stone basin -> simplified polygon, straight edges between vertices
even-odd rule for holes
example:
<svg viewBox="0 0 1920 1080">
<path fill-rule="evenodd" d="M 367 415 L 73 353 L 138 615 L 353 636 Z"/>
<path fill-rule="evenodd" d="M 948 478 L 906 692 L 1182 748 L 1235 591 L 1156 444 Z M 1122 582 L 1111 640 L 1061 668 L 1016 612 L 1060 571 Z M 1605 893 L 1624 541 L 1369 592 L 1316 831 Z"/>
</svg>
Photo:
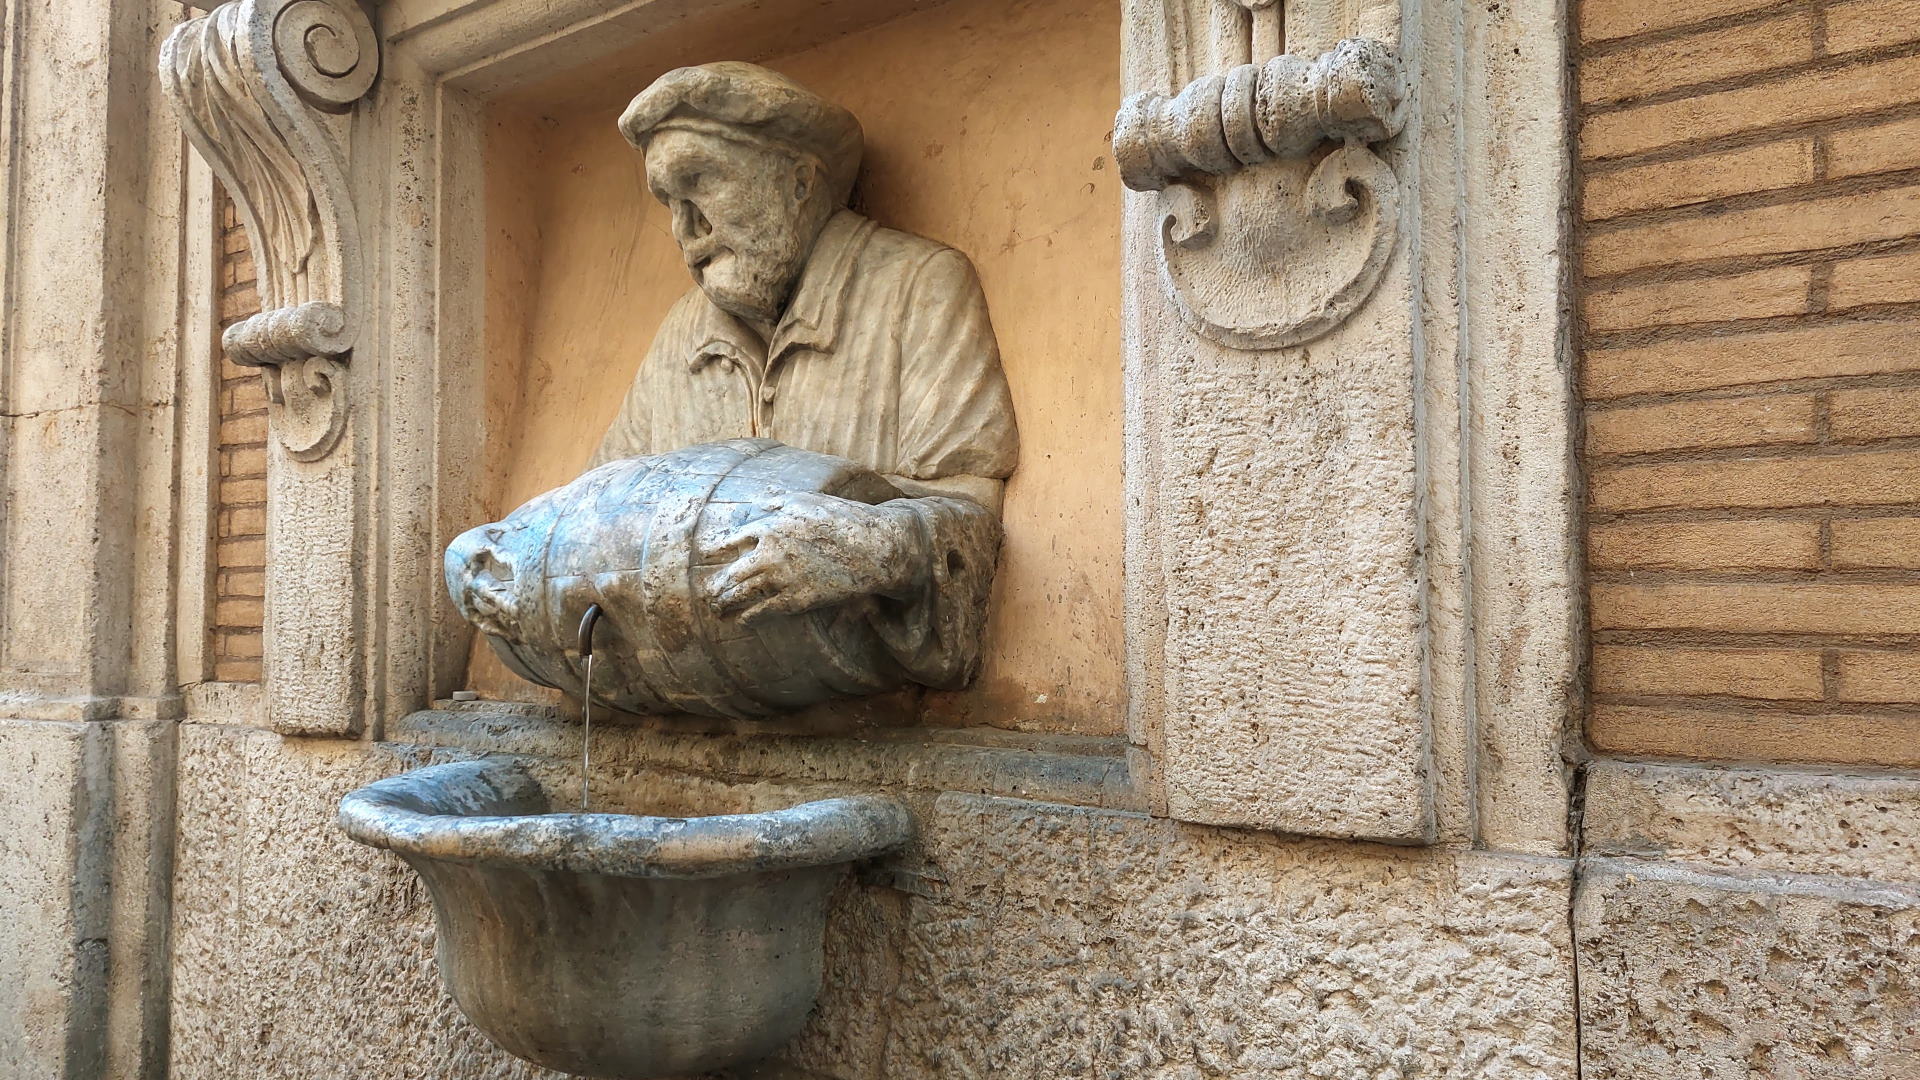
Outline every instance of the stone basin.
<svg viewBox="0 0 1920 1080">
<path fill-rule="evenodd" d="M 563 1073 L 627 1080 L 683 1076 L 745 1065 L 768 1057 L 803 1026 L 821 984 L 826 904 L 850 864 L 897 849 L 911 838 L 911 819 L 899 803 L 880 797 L 835 798 L 768 812 L 691 818 L 549 813 L 547 796 L 524 766 L 510 761 L 482 760 L 432 766 L 369 784 L 342 799 L 339 820 L 354 840 L 398 853 L 429 886 L 438 919 L 437 957 L 444 984 L 465 1014 L 502 1049 Z"/>
</svg>

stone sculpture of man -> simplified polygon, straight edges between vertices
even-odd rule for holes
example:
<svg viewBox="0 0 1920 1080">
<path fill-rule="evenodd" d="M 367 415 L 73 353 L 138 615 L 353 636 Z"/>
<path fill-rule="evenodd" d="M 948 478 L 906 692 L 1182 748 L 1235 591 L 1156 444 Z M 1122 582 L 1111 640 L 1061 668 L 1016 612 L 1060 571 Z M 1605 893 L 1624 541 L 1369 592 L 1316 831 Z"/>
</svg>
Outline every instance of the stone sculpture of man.
<svg viewBox="0 0 1920 1080">
<path fill-rule="evenodd" d="M 648 186 L 671 213 L 672 231 L 696 284 L 668 313 L 595 459 L 596 463 L 751 435 L 849 459 L 877 471 L 910 496 L 961 496 L 997 513 L 1001 482 L 1014 469 L 1018 445 L 1009 396 L 981 287 L 967 257 L 933 241 L 879 226 L 846 207 L 862 154 L 862 132 L 854 116 L 775 72 L 748 63 L 724 62 L 669 71 L 636 97 L 619 121 L 621 132 L 644 155 Z M 894 593 L 928 522 L 910 507 L 794 497 L 734 538 L 743 556 L 713 579 L 713 598 L 722 611 L 794 613 L 857 595 Z"/>
<path fill-rule="evenodd" d="M 948 689 L 970 681 L 979 664 L 989 588 L 999 543 L 998 493 L 1018 454 L 1011 406 L 982 292 L 970 262 L 956 250 L 875 224 L 846 208 L 863 147 L 860 127 L 849 113 L 771 71 L 740 62 L 670 71 L 636 97 L 619 122 L 625 137 L 644 154 L 649 187 L 665 206 L 695 285 L 668 313 L 586 475 L 453 542 L 445 562 L 454 602 L 517 672 L 546 685 L 574 689 L 584 682 L 572 631 L 596 605 L 605 617 L 605 662 L 595 695 L 631 711 L 681 711 L 747 719 L 912 683 Z"/>
</svg>

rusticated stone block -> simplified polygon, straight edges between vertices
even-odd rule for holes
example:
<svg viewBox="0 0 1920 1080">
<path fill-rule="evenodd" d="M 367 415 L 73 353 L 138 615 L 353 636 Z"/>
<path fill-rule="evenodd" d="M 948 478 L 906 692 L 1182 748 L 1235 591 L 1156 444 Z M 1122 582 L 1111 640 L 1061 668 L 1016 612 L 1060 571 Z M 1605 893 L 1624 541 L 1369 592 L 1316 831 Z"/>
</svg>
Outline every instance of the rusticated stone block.
<svg viewBox="0 0 1920 1080">
<path fill-rule="evenodd" d="M 1165 1080 L 1395 1077 L 1562 1078 L 1573 1075 L 1567 862 L 1333 843 L 1184 825 L 1131 814 L 951 793 L 941 796 L 922 823 L 929 867 L 915 896 L 869 888 L 839 909 L 829 934 L 829 984 L 814 1025 L 793 1051 L 797 1063 L 848 1080 L 1055 1080 Z"/>
<path fill-rule="evenodd" d="M 356 786 L 414 763 L 334 743 L 291 740 L 257 729 L 190 723 L 180 726 L 179 818 L 174 895 L 171 1076 L 179 1080 L 227 1080 L 231 1077 L 297 1075 L 307 1080 L 368 1080 L 417 1076 L 456 1080 L 531 1080 L 557 1077 L 497 1050 L 467 1023 L 441 988 L 433 956 L 433 914 L 425 887 L 399 860 L 353 843 L 336 825 L 338 799 Z"/>
<path fill-rule="evenodd" d="M 1612 761 L 1595 763 L 1587 772 L 1583 848 L 1591 855 L 1659 858 L 1753 871 L 1827 875 L 1920 885 L 1920 781 L 1895 774 L 1852 775 L 1790 771 L 1761 767 L 1720 767 L 1661 765 Z"/>
<path fill-rule="evenodd" d="M 1764 1077 L 1816 1080 L 1900 1080 L 1920 1075 L 1920 890 L 1809 877 L 1753 878 L 1704 873 L 1630 860 L 1603 859 L 1586 862 L 1575 905 L 1575 932 L 1579 942 L 1583 1077 L 1588 1080 L 1742 1080 Z"/>
</svg>

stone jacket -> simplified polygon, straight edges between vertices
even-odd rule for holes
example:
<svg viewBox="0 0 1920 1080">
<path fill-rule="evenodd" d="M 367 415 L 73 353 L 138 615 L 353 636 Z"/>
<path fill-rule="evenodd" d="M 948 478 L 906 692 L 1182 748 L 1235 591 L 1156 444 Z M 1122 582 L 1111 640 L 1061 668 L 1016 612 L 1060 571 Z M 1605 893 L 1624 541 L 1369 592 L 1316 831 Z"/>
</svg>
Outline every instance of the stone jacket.
<svg viewBox="0 0 1920 1080">
<path fill-rule="evenodd" d="M 881 226 L 845 209 L 826 223 L 769 345 L 695 287 L 677 302 L 665 319 L 593 464 L 742 436 L 766 437 L 800 448 L 845 457 L 890 477 L 931 482 L 950 477 L 1006 478 L 1016 465 L 1018 443 L 1009 394 L 978 278 L 966 256 L 933 241 Z"/>
</svg>

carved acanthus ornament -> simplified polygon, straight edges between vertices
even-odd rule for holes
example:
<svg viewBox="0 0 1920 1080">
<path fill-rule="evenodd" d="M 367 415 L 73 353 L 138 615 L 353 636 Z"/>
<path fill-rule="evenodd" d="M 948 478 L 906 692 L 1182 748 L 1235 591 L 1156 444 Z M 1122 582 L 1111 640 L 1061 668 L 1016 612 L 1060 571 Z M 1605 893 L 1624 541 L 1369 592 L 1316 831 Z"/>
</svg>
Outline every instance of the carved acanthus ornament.
<svg viewBox="0 0 1920 1080">
<path fill-rule="evenodd" d="M 1394 248 L 1397 230 L 1398 182 L 1391 168 L 1368 145 L 1396 136 L 1405 120 L 1406 91 L 1399 60 L 1390 47 L 1369 38 L 1348 38 L 1317 59 L 1282 53 L 1260 62 L 1259 52 L 1276 50 L 1275 4 L 1267 0 L 1235 0 L 1252 11 L 1250 41 L 1237 44 L 1257 61 L 1199 77 L 1175 95 L 1140 93 L 1125 101 L 1116 120 L 1113 145 L 1123 180 L 1133 190 L 1159 192 L 1161 214 L 1161 264 L 1164 281 L 1186 322 L 1206 337 L 1236 349 L 1268 349 L 1298 344 L 1323 335 L 1342 323 L 1371 293 Z M 1322 154 L 1328 140 L 1340 144 Z"/>
<path fill-rule="evenodd" d="M 371 88 L 379 70 L 379 42 L 369 20 L 353 0 L 237 0 L 176 28 L 161 51 L 161 80 L 192 141 L 234 197 L 244 221 L 259 275 L 262 312 L 227 329 L 222 343 L 233 362 L 264 369 L 275 435 L 293 458 L 307 462 L 325 457 L 340 439 L 347 413 L 345 365 L 362 319 L 363 283 L 358 229 L 346 174 L 344 116 Z"/>
</svg>

